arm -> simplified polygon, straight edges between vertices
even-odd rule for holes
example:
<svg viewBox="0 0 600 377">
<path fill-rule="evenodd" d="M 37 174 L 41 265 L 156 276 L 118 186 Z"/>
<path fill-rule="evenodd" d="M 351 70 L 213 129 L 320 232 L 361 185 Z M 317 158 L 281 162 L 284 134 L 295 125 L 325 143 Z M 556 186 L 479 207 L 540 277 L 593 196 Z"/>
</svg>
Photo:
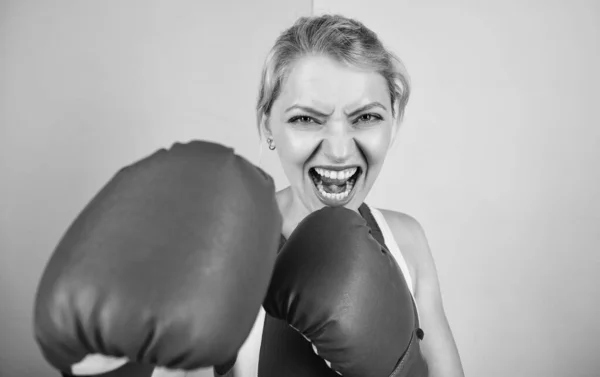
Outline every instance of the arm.
<svg viewBox="0 0 600 377">
<path fill-rule="evenodd" d="M 428 364 L 430 377 L 465 377 L 457 347 L 444 310 L 436 267 L 423 228 L 414 218 L 404 214 L 388 211 L 383 211 L 390 225 L 402 251 L 407 253 L 407 260 L 414 265 L 416 273 L 416 288 L 415 297 L 419 311 L 421 328 L 425 331 L 425 336 L 421 344 L 422 353 Z"/>
</svg>

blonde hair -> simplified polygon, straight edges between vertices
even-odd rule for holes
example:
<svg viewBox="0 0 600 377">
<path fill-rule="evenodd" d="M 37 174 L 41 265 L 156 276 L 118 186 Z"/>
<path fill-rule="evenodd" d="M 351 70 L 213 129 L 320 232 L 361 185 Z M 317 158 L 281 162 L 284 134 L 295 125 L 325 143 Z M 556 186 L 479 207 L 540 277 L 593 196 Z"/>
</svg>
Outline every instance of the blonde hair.
<svg viewBox="0 0 600 377">
<path fill-rule="evenodd" d="M 262 120 L 264 116 L 268 116 L 294 61 L 308 55 L 322 55 L 330 57 L 341 63 L 363 69 L 373 70 L 381 74 L 387 82 L 392 105 L 392 115 L 401 121 L 410 93 L 410 85 L 408 76 L 402 63 L 392 52 L 385 48 L 375 33 L 360 22 L 340 15 L 320 15 L 322 16 L 303 17 L 297 20 L 293 26 L 286 30 L 279 36 L 267 57 L 263 69 L 256 110 L 259 135 Z"/>
</svg>

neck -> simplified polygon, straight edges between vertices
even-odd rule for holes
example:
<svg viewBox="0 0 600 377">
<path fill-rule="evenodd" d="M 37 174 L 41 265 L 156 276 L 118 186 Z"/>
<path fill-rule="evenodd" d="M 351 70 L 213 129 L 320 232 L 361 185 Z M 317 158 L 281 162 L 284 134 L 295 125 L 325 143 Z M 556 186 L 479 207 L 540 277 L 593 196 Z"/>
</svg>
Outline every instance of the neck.
<svg viewBox="0 0 600 377">
<path fill-rule="evenodd" d="M 291 188 L 289 186 L 276 193 L 276 197 L 283 220 L 282 229 L 282 233 L 285 238 L 288 238 L 293 231 L 302 220 L 311 213 L 303 204 L 301 201 L 296 198 Z"/>
<path fill-rule="evenodd" d="M 313 211 L 307 208 L 301 200 L 297 198 L 290 186 L 289 186 L 276 193 L 276 198 L 283 221 L 282 228 L 282 235 L 287 239 L 301 221 Z M 358 213 L 358 208 L 354 210 Z"/>
</svg>

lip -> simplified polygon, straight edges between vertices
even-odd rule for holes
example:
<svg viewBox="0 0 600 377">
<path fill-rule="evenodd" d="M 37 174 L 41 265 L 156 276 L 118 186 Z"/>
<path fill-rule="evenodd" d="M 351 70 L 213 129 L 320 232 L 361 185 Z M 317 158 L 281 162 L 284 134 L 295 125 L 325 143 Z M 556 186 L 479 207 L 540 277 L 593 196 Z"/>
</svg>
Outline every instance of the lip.
<svg viewBox="0 0 600 377">
<path fill-rule="evenodd" d="M 316 165 L 309 168 L 309 170 L 311 169 L 320 168 L 333 171 L 341 171 L 352 168 L 360 168 L 360 165 L 348 165 L 342 166 L 324 165 Z"/>
</svg>

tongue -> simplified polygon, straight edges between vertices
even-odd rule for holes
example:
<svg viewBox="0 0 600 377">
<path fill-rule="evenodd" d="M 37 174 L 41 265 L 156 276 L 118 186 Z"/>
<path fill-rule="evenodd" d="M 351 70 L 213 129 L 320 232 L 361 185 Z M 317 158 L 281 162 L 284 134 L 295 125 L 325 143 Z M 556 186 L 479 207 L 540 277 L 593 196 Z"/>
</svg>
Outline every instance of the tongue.
<svg viewBox="0 0 600 377">
<path fill-rule="evenodd" d="M 332 193 L 334 194 L 343 192 L 345 189 L 345 184 L 341 185 L 331 184 L 328 185 L 324 184 L 323 187 L 325 192 Z"/>
<path fill-rule="evenodd" d="M 343 186 L 346 182 L 348 180 L 344 179 L 334 179 L 326 177 L 320 177 L 321 182 L 325 185 L 334 186 L 334 185 L 339 186 Z"/>
</svg>

